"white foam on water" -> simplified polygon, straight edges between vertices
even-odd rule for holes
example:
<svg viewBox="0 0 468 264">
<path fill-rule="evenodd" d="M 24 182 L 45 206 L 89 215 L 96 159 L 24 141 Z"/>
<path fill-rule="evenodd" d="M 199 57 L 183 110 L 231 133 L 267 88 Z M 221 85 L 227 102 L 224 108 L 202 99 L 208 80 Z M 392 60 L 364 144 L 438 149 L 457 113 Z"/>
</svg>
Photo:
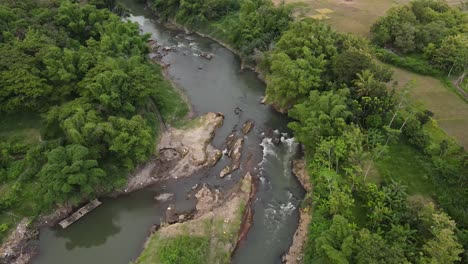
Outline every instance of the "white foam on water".
<svg viewBox="0 0 468 264">
<path fill-rule="evenodd" d="M 280 205 L 280 209 L 281 215 L 283 218 L 290 215 L 296 208 L 292 202 L 288 202 L 287 204 L 282 204 Z"/>
<path fill-rule="evenodd" d="M 136 16 L 130 15 L 127 19 L 132 22 L 136 22 L 140 27 L 144 26 L 145 22 L 147 19 L 143 16 Z"/>
<path fill-rule="evenodd" d="M 264 138 L 261 143 L 260 145 L 263 147 L 263 159 L 261 163 L 261 165 L 268 155 L 270 155 L 276 157 L 277 157 L 277 153 L 275 151 L 275 146 L 271 138 Z"/>
</svg>

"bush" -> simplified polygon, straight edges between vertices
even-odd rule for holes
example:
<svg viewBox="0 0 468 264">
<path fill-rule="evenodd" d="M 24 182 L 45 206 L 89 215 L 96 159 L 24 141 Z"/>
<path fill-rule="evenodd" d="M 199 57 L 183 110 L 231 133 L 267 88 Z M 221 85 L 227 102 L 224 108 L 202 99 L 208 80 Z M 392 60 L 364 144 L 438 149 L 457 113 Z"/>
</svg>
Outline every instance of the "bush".
<svg viewBox="0 0 468 264">
<path fill-rule="evenodd" d="M 382 61 L 402 68 L 419 74 L 438 77 L 442 75 L 441 72 L 429 65 L 428 62 L 422 59 L 411 57 L 402 57 L 392 52 L 385 49 L 380 48 L 376 48 L 375 53 L 377 57 Z"/>
<path fill-rule="evenodd" d="M 422 128 L 421 123 L 416 119 L 411 119 L 410 118 L 403 129 L 403 131 L 409 142 L 420 150 L 424 152 L 426 152 L 426 148 L 430 145 L 431 142 L 430 137 L 427 132 L 425 132 Z"/>
</svg>

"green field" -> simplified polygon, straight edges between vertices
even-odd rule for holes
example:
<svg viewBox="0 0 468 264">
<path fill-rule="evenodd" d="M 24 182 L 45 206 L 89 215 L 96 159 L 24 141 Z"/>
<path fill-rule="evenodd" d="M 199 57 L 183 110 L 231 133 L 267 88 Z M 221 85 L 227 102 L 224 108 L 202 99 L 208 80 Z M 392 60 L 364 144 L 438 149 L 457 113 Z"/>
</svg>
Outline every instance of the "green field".
<svg viewBox="0 0 468 264">
<path fill-rule="evenodd" d="M 468 104 L 458 95 L 445 86 L 442 82 L 432 77 L 424 76 L 394 67 L 392 67 L 394 71 L 394 79 L 398 81 L 401 87 L 402 86 L 409 81 L 413 80 L 415 82 L 415 86 L 411 91 L 411 95 L 416 103 L 422 105 L 420 106 L 431 111 L 435 114 L 434 117 L 437 121 L 438 125 L 450 136 L 455 138 L 458 143 L 468 149 Z"/>
</svg>

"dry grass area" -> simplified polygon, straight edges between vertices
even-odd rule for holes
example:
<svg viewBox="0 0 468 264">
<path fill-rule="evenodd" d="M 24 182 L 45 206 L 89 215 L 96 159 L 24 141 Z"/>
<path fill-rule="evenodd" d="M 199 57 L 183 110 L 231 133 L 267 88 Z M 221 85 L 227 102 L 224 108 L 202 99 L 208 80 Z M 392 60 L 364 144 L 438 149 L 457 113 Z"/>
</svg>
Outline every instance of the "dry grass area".
<svg viewBox="0 0 468 264">
<path fill-rule="evenodd" d="M 285 0 L 283 1 L 286 3 L 301 3 L 305 6 L 300 10 L 304 15 L 319 19 L 324 20 L 331 25 L 340 31 L 344 32 L 357 34 L 363 36 L 367 36 L 371 26 L 379 17 L 384 15 L 388 9 L 396 5 L 408 3 L 411 0 Z M 454 5 L 459 4 L 462 0 L 448 0 L 447 2 Z M 280 4 L 283 0 L 276 0 L 272 0 L 276 4 Z"/>
<path fill-rule="evenodd" d="M 458 143 L 468 149 L 468 104 L 456 94 L 447 88 L 437 79 L 412 73 L 395 67 L 393 67 L 395 80 L 398 80 L 400 87 L 411 80 L 415 81 L 415 87 L 411 90 L 411 94 L 417 104 L 419 104 L 433 112 L 439 126 L 450 136 L 454 137 Z"/>
<path fill-rule="evenodd" d="M 357 34 L 363 36 L 367 36 L 371 25 L 390 8 L 395 5 L 407 3 L 410 0 L 352 0 L 348 1 L 344 0 L 285 0 L 286 3 L 301 3 L 305 4 L 303 10 L 304 15 L 323 20 L 330 24 L 337 29 L 344 32 Z M 280 3 L 280 0 L 275 0 L 274 3 Z"/>
</svg>

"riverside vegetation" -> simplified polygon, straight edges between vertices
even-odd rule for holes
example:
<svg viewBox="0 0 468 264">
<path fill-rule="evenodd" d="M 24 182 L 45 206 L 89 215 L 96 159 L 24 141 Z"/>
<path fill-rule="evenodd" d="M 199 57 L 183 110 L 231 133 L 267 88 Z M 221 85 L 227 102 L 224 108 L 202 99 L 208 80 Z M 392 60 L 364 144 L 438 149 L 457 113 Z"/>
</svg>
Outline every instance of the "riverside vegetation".
<svg viewBox="0 0 468 264">
<path fill-rule="evenodd" d="M 152 0 L 149 5 L 164 19 L 170 19 L 191 29 L 207 33 L 233 47 L 246 59 L 257 64 L 266 75 L 266 100 L 295 120 L 289 125 L 298 141 L 303 144 L 313 191 L 306 196 L 302 206 L 312 207 L 313 219 L 308 231 L 308 240 L 304 249 L 303 263 L 455 263 L 467 260 L 466 249 L 468 245 L 467 187 L 468 158 L 466 151 L 439 129 L 430 112 L 414 106 L 408 95 L 411 84 L 397 89 L 389 69 L 376 63 L 374 58 L 382 56 L 382 49 L 377 51 L 367 40 L 337 32 L 321 22 L 306 18 L 293 19 L 294 6 L 280 5 L 276 7 L 268 0 L 229 1 L 225 0 L 200 1 L 196 0 L 174 1 Z M 377 44 L 395 46 L 399 52 L 423 52 L 426 59 L 434 63 L 435 70 L 448 73 L 462 72 L 465 66 L 462 59 L 466 54 L 466 14 L 440 1 L 416 0 L 409 5 L 390 11 L 390 18 L 382 18 L 372 29 L 372 40 Z M 413 48 L 416 36 L 426 41 Z M 410 20 L 400 19 L 398 11 L 408 15 Z M 433 26 L 441 30 L 432 31 Z M 437 32 L 437 38 L 430 37 Z M 403 162 L 400 156 L 408 158 Z"/>
<path fill-rule="evenodd" d="M 155 151 L 160 122 L 171 123 L 184 117 L 189 108 L 179 95 L 163 77 L 160 68 L 146 59 L 148 35 L 140 35 L 138 25 L 122 21 L 120 17 L 110 12 L 106 5 L 109 1 L 93 1 L 95 5 L 51 0 L 47 1 L 0 1 L 0 121 L 0 239 L 4 238 L 22 217 L 34 218 L 62 204 L 74 205 L 123 186 L 127 181 L 127 176 L 135 167 L 149 158 Z"/>
</svg>

